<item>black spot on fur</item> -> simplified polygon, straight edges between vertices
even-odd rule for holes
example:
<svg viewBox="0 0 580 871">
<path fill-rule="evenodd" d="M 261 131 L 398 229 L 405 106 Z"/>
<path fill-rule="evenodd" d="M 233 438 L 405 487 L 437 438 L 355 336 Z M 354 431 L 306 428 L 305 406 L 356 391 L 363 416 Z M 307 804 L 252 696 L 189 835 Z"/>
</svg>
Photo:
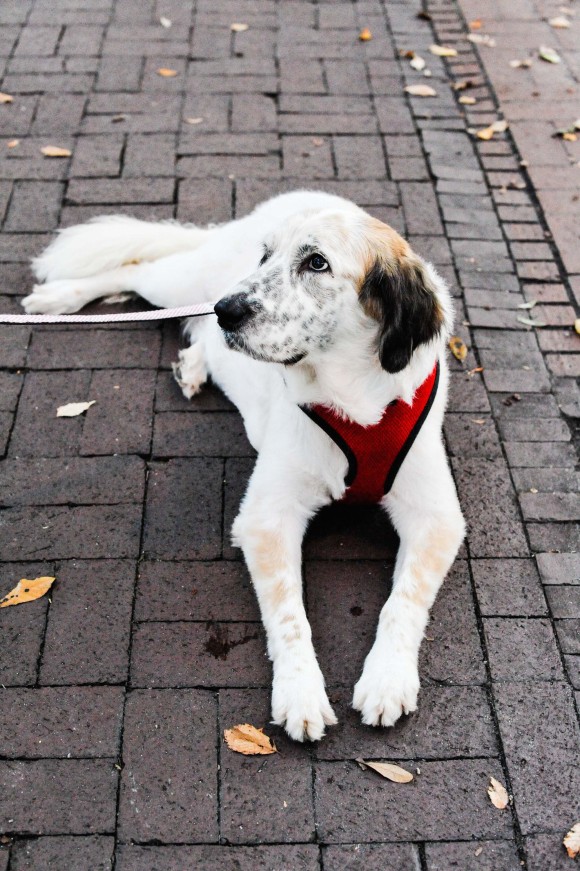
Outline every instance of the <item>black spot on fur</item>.
<svg viewBox="0 0 580 871">
<path fill-rule="evenodd" d="M 417 259 L 406 257 L 391 266 L 385 266 L 377 260 L 366 276 L 362 286 L 359 299 L 366 312 L 380 323 L 378 351 L 381 364 L 386 371 L 393 373 L 399 372 L 407 366 L 415 348 L 432 339 L 439 333 L 443 322 L 443 315 L 434 290 L 422 263 Z"/>
</svg>

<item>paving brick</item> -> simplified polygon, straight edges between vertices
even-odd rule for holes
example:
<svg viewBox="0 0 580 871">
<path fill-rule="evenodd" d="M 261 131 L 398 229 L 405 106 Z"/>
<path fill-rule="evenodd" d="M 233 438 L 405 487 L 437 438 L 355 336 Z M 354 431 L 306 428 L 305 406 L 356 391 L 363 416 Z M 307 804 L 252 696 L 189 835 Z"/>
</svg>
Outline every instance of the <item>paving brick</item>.
<svg viewBox="0 0 580 871">
<path fill-rule="evenodd" d="M 0 625 L 0 683 L 4 686 L 21 686 L 36 684 L 37 667 L 44 638 L 48 601 L 47 597 L 28 603 L 28 608 L 11 607 L 3 610 Z M 33 578 L 41 576 L 54 575 L 54 566 L 50 563 L 4 565 L 2 571 L 2 585 L 3 595 L 13 588 L 21 578 Z"/>
<path fill-rule="evenodd" d="M 232 100 L 232 112 L 231 129 L 236 132 L 275 131 L 277 127 L 276 106 L 272 98 L 266 95 L 259 95 L 253 96 L 241 94 L 235 94 Z"/>
<path fill-rule="evenodd" d="M 368 841 L 388 838 L 401 839 L 449 840 L 463 837 L 467 829 L 474 838 L 511 838 L 511 823 L 509 813 L 498 815 L 490 804 L 485 791 L 490 775 L 502 780 L 502 774 L 496 759 L 420 762 L 421 773 L 406 790 L 394 790 L 391 785 L 369 770 L 362 773 L 354 762 L 321 762 L 316 767 L 315 792 L 320 835 L 325 840 L 336 842 Z M 403 758 L 399 763 L 408 768 L 414 764 Z"/>
<path fill-rule="evenodd" d="M 232 180 L 204 179 L 191 181 L 186 179 L 179 182 L 177 216 L 179 220 L 203 225 L 212 222 L 224 222 L 232 219 Z"/>
<path fill-rule="evenodd" d="M 546 596 L 549 603 L 552 616 L 556 618 L 576 618 L 580 617 L 580 588 L 573 586 L 546 586 Z"/>
<path fill-rule="evenodd" d="M 283 158 L 283 170 L 285 176 L 294 176 L 300 178 L 333 178 L 334 170 L 330 139 L 323 139 L 319 137 L 305 136 L 284 136 L 282 140 Z"/>
<path fill-rule="evenodd" d="M 564 619 L 556 621 L 556 629 L 558 638 L 562 652 L 566 654 L 580 654 L 580 619 Z"/>
<path fill-rule="evenodd" d="M 277 845 L 249 847 L 200 845 L 151 847 L 121 845 L 118 849 L 116 867 L 117 871 L 142 871 L 143 867 L 154 868 L 159 871 L 182 871 L 186 867 L 193 867 L 198 871 L 213 871 L 217 865 L 224 871 L 269 871 L 273 868 L 296 871 L 319 871 L 318 847 L 314 844 L 306 845 L 296 845 L 286 844 L 282 846 Z"/>
<path fill-rule="evenodd" d="M 419 858 L 416 845 L 407 844 L 403 845 L 391 844 L 350 844 L 348 845 L 330 845 L 323 848 L 323 868 L 327 871 L 341 871 L 345 869 L 352 871 L 364 868 L 370 871 L 377 871 L 386 867 L 395 871 L 405 871 L 410 868 L 419 866 Z"/>
<path fill-rule="evenodd" d="M 121 840 L 152 841 L 217 841 L 218 833 L 216 752 L 217 704 L 213 693 L 172 689 L 135 691 L 127 697 L 123 737 L 123 755 L 124 765 L 121 782 L 119 818 L 119 833 Z"/>
<path fill-rule="evenodd" d="M 8 368 L 15 368 L 23 366 L 26 358 L 26 353 L 31 332 L 30 327 L 22 326 L 9 325 L 0 327 L 0 366 Z"/>
<path fill-rule="evenodd" d="M 484 625 L 492 679 L 496 681 L 524 681 L 532 679 L 541 680 L 562 680 L 561 664 L 551 623 L 548 619 L 510 618 L 485 618 Z"/>
<path fill-rule="evenodd" d="M 514 467 L 521 466 L 533 467 L 540 466 L 562 466 L 569 467 L 574 463 L 575 453 L 572 445 L 562 442 L 548 442 L 544 443 L 530 442 L 505 442 L 505 449 L 509 464 Z"/>
<path fill-rule="evenodd" d="M 157 178 L 159 179 L 136 179 L 132 180 L 108 179 L 101 179 L 87 180 L 73 179 L 70 183 L 67 190 L 67 202 L 73 204 L 89 204 L 114 205 L 121 202 L 126 203 L 173 203 L 174 184 L 173 179 Z"/>
<path fill-rule="evenodd" d="M 501 457 L 501 447 L 493 421 L 490 416 L 474 418 L 473 414 L 448 414 L 445 419 L 444 430 L 448 448 L 450 455 L 457 457 L 493 459 Z"/>
<path fill-rule="evenodd" d="M 129 134 L 123 164 L 123 177 L 147 177 L 174 176 L 175 170 L 175 136 L 160 134 L 147 135 Z"/>
<path fill-rule="evenodd" d="M 15 181 L 10 207 L 4 227 L 6 231 L 22 231 L 29 232 L 53 230 L 57 225 L 59 212 L 63 191 L 63 186 L 56 182 L 24 181 Z"/>
<path fill-rule="evenodd" d="M 23 381 L 23 376 L 19 373 L 4 372 L 0 370 L 0 409 L 7 411 L 15 411 Z"/>
<path fill-rule="evenodd" d="M 543 442 L 570 441 L 570 430 L 564 421 L 560 418 L 547 418 L 543 420 L 507 420 L 500 423 L 500 431 L 502 436 L 506 441 L 515 442 L 520 441 L 529 442 L 536 441 Z"/>
<path fill-rule="evenodd" d="M 140 370 L 132 371 L 120 370 L 98 371 L 93 373 L 89 389 L 90 397 L 97 403 L 91 408 L 95 413 L 85 420 L 80 447 L 80 451 L 83 455 L 148 453 L 151 440 L 153 391 L 156 377 L 154 370 Z M 116 421 L 116 426 L 112 426 L 111 421 Z"/>
<path fill-rule="evenodd" d="M 104 835 L 94 835 L 92 836 L 47 836 L 32 840 L 20 840 L 14 843 L 11 850 L 11 867 L 17 871 L 56 871 L 60 868 L 74 868 L 80 871 L 111 871 L 112 867 L 114 847 L 114 837 Z"/>
<path fill-rule="evenodd" d="M 520 497 L 520 503 L 525 520 L 556 521 L 567 521 L 580 520 L 580 498 L 579 493 L 523 493 Z"/>
<path fill-rule="evenodd" d="M 496 871 L 500 868 L 504 871 L 518 871 L 521 867 L 517 847 L 514 841 L 480 841 L 474 842 L 455 842 L 436 844 L 427 844 L 425 850 L 428 871 L 452 871 L 452 869 L 461 869 L 461 871 Z"/>
<path fill-rule="evenodd" d="M 454 459 L 453 464 L 460 499 L 468 526 L 468 537 L 471 556 L 477 557 L 517 557 L 528 556 L 528 549 L 519 515 L 515 494 L 509 481 L 509 474 L 504 460 Z"/>
<path fill-rule="evenodd" d="M 121 168 L 121 154 L 124 147 L 124 137 L 120 134 L 111 132 L 108 136 L 84 136 L 79 138 L 75 147 L 70 173 L 71 177 L 92 177 L 119 176 Z"/>
<path fill-rule="evenodd" d="M 144 549 L 149 558 L 192 559 L 214 559 L 221 556 L 222 522 L 222 511 L 223 461 L 216 459 L 205 459 L 171 460 L 167 463 L 151 464 L 145 522 Z M 195 528 L 195 535 L 190 534 Z"/>
<path fill-rule="evenodd" d="M 542 616 L 547 614 L 547 606 L 535 565 L 531 560 L 520 560 L 490 559 L 488 560 L 472 560 L 471 567 L 477 591 L 477 597 L 481 613 L 485 616 Z"/>
<path fill-rule="evenodd" d="M 64 332 L 59 330 L 37 331 L 33 335 L 27 361 L 29 368 L 47 369 L 84 368 L 108 369 L 131 368 L 153 368 L 157 366 L 160 344 L 160 336 L 156 331 L 131 329 L 124 331 L 122 342 L 117 330 L 91 329 L 90 331 Z"/>
<path fill-rule="evenodd" d="M 121 683 L 126 681 L 131 612 L 135 571 L 134 562 L 105 559 L 98 563 L 86 560 L 80 560 L 63 563 L 57 568 L 57 581 L 51 593 L 52 600 L 40 670 L 42 684 L 69 685 L 80 683 Z"/>
<path fill-rule="evenodd" d="M 115 824 L 115 812 L 118 772 L 114 767 L 113 760 L 48 760 L 0 762 L 0 827 L 6 831 L 17 831 L 28 834 L 84 834 L 113 832 Z M 76 798 L 71 803 L 71 794 Z"/>
<path fill-rule="evenodd" d="M 221 690 L 219 694 L 220 724 L 223 729 L 245 721 L 250 710 L 255 724 L 266 727 L 265 732 L 272 736 L 279 752 L 266 758 L 246 757 L 230 752 L 221 739 L 221 774 L 220 781 L 221 831 L 230 843 L 283 842 L 307 842 L 313 840 L 315 831 L 311 762 L 300 745 L 288 739 L 281 729 L 267 725 L 270 718 L 269 692 L 243 689 L 237 690 Z M 265 817 L 261 809 L 268 806 L 268 813 Z"/>
<path fill-rule="evenodd" d="M 256 597 L 247 570 L 241 562 L 218 561 L 210 562 L 146 562 L 140 564 L 135 606 L 135 619 L 146 621 L 194 620 L 213 621 L 220 619 L 227 621 L 260 621 Z"/>
<path fill-rule="evenodd" d="M 570 817 L 578 816 L 579 774 L 577 767 L 568 764 L 579 752 L 580 734 L 569 689 L 564 683 L 503 683 L 494 685 L 494 694 L 500 730 L 507 761 L 519 821 L 524 834 L 533 834 L 545 830 L 547 819 L 551 829 L 567 829 Z M 562 772 L 556 790 L 547 773 L 555 770 Z"/>
<path fill-rule="evenodd" d="M 401 193 L 406 223 L 409 233 L 421 235 L 428 234 L 443 235 L 443 230 L 435 197 L 430 184 L 415 182 L 401 182 Z"/>
<path fill-rule="evenodd" d="M 153 442 L 153 455 L 160 457 L 199 456 L 229 457 L 240 456 L 254 456 L 255 452 L 246 437 L 242 419 L 237 414 L 219 411 L 204 414 L 184 415 L 179 412 L 169 412 L 156 414 Z"/>
<path fill-rule="evenodd" d="M 0 755 L 7 758 L 31 758 L 54 757 L 70 758 L 115 757 L 120 749 L 120 738 L 123 704 L 123 690 L 119 687 L 52 687 L 29 689 L 5 689 L 0 695 Z"/>
<path fill-rule="evenodd" d="M 527 855 L 529 871 L 569 871 L 570 860 L 562 844 L 562 833 L 541 834 L 527 837 L 524 840 Z"/>
</svg>

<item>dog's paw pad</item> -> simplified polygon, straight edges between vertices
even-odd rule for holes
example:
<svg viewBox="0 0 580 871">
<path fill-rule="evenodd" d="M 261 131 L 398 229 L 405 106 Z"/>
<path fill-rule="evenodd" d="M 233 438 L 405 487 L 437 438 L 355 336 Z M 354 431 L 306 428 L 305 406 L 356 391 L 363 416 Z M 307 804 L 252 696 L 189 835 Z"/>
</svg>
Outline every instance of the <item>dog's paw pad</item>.
<svg viewBox="0 0 580 871">
<path fill-rule="evenodd" d="M 380 670 L 365 666 L 363 673 L 355 687 L 352 706 L 361 713 L 362 722 L 367 725 L 388 727 L 393 725 L 403 715 L 416 711 L 418 694 L 420 686 L 417 669 L 411 666 L 392 669 L 384 667 Z"/>
<path fill-rule="evenodd" d="M 273 722 L 284 727 L 291 738 L 301 742 L 306 740 L 315 741 L 319 740 L 324 736 L 326 726 L 337 724 L 337 719 L 333 711 L 324 688 L 324 682 L 321 674 L 306 676 L 300 672 L 292 674 L 274 676 L 272 703 Z"/>
</svg>

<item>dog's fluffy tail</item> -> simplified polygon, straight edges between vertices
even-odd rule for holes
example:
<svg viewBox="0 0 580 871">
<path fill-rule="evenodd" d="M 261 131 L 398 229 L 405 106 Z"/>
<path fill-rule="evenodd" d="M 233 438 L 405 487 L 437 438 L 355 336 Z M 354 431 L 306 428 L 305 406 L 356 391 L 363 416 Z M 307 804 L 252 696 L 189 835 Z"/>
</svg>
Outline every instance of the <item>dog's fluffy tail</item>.
<svg viewBox="0 0 580 871">
<path fill-rule="evenodd" d="M 185 226 L 171 222 L 153 223 L 125 216 L 114 215 L 95 218 L 87 223 L 64 229 L 42 254 L 32 260 L 32 268 L 39 281 L 49 281 L 89 277 L 114 269 L 126 263 L 144 261 L 153 261 L 169 255 L 194 249 L 202 243 L 209 231 L 192 226 Z"/>
</svg>

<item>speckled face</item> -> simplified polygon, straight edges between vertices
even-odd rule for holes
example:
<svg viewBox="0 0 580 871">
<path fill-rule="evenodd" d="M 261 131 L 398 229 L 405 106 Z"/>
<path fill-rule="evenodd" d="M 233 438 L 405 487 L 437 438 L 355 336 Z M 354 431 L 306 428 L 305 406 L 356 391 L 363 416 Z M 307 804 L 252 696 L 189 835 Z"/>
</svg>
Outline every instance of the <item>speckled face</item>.
<svg viewBox="0 0 580 871">
<path fill-rule="evenodd" d="M 356 291 L 353 287 L 352 275 L 345 274 L 337 248 L 337 240 L 330 225 L 303 220 L 288 222 L 283 231 L 265 241 L 263 256 L 255 272 L 238 286 L 232 294 L 220 301 L 215 309 L 228 346 L 258 359 L 289 364 L 296 363 L 314 350 L 324 350 L 332 343 L 345 301 L 349 299 L 356 305 Z"/>
</svg>

